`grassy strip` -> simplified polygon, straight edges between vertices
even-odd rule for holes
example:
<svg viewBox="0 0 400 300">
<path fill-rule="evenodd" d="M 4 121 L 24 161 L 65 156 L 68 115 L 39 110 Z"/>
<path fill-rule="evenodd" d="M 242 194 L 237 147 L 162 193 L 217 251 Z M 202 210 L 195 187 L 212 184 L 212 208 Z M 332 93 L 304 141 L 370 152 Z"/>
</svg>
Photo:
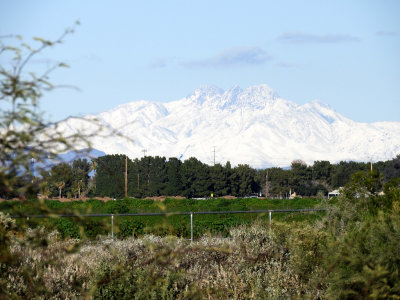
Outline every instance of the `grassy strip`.
<svg viewBox="0 0 400 300">
<path fill-rule="evenodd" d="M 322 200 L 313 198 L 280 199 L 239 198 L 230 200 L 226 199 L 209 199 L 205 200 L 183 199 L 174 199 L 168 198 L 163 202 L 146 199 L 137 199 L 129 198 L 120 200 L 104 202 L 96 199 L 92 199 L 85 201 L 77 201 L 63 202 L 56 200 L 48 200 L 44 201 L 45 206 L 54 213 L 68 212 L 84 214 L 89 213 L 133 213 L 156 212 L 183 212 L 237 210 L 287 209 L 292 209 L 311 208 L 317 206 Z M 26 201 L 28 202 L 12 201 L 6 201 L 0 202 L 0 211 L 11 214 L 17 213 L 26 215 L 31 214 L 38 214 L 42 212 L 38 209 L 38 200 Z"/>
<path fill-rule="evenodd" d="M 43 209 L 54 214 L 72 213 L 77 214 L 100 213 L 130 213 L 163 212 L 211 211 L 285 209 L 297 209 L 314 207 L 319 204 L 321 200 L 309 198 L 285 200 L 249 198 L 251 199 L 235 199 L 231 200 L 221 199 L 196 200 L 192 199 L 167 199 L 163 202 L 150 200 L 128 199 L 104 202 L 97 200 L 62 202 L 55 200 L 47 200 L 42 207 L 34 201 L 26 202 L 7 201 L 0 203 L 0 209 L 11 214 L 43 214 Z M 171 235 L 188 238 L 190 237 L 190 218 L 186 215 L 173 215 L 169 216 L 154 216 L 114 217 L 114 231 L 117 237 L 124 238 L 131 236 L 140 236 L 151 233 L 162 236 Z M 76 218 L 17 219 L 19 225 L 27 225 L 32 228 L 43 225 L 47 230 L 57 229 L 63 237 L 74 237 L 79 238 L 83 234 L 91 239 L 99 235 L 106 235 L 111 233 L 111 222 L 110 217 L 91 217 L 77 222 Z M 206 233 L 228 237 L 230 229 L 237 226 L 251 224 L 257 221 L 268 221 L 268 214 L 218 214 L 216 215 L 194 215 L 194 236 L 198 237 Z M 314 213 L 273 213 L 273 219 L 285 222 L 299 221 L 304 222 L 311 222 L 322 217 L 324 212 Z"/>
</svg>

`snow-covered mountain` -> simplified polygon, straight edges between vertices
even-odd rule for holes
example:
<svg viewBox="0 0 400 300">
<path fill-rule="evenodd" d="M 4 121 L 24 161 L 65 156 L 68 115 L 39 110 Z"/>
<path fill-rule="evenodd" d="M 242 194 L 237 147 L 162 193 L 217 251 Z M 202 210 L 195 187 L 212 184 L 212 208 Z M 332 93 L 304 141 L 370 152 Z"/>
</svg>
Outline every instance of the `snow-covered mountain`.
<svg viewBox="0 0 400 300">
<path fill-rule="evenodd" d="M 93 147 L 108 154 L 126 154 L 132 158 L 144 156 L 143 150 L 148 150 L 145 155 L 188 158 L 193 156 L 206 163 L 213 164 L 215 147 L 215 162 L 224 163 L 229 160 L 232 164 L 248 164 L 254 167 L 287 166 L 295 159 L 301 159 L 309 163 L 318 160 L 327 160 L 334 162 L 345 160 L 366 161 L 391 159 L 400 153 L 400 122 L 361 123 L 355 122 L 339 114 L 326 104 L 316 101 L 301 105 L 282 99 L 268 86 L 264 84 L 242 89 L 237 85 L 226 91 L 213 86 L 200 87 L 188 96 L 180 100 L 164 103 L 149 101 L 136 101 L 121 105 L 111 110 L 95 116 L 88 115 L 87 119 L 97 118 L 106 128 L 101 135 L 97 135 L 92 138 Z M 59 126 L 69 132 L 80 129 L 88 131 L 92 127 L 83 124 L 82 120 L 70 119 Z M 114 134 L 108 135 L 111 129 L 119 132 L 129 139 Z"/>
</svg>

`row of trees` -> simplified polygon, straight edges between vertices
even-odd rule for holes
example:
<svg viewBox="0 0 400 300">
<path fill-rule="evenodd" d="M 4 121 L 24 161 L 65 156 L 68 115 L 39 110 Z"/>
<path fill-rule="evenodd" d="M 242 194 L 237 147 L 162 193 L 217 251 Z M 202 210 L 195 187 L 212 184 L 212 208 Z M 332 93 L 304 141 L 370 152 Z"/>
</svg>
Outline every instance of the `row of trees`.
<svg viewBox="0 0 400 300">
<path fill-rule="evenodd" d="M 225 165 L 217 164 L 210 166 L 193 157 L 183 161 L 176 158 L 155 157 L 149 156 L 132 160 L 123 155 L 106 155 L 93 160 L 89 160 L 80 158 L 70 163 L 65 162 L 57 164 L 46 170 L 41 170 L 40 176 L 21 178 L 22 181 L 35 182 L 36 189 L 32 195 L 38 192 L 47 197 L 56 197 L 79 198 L 86 196 L 93 196 L 123 198 L 125 190 L 125 164 L 127 159 L 127 188 L 128 196 L 140 198 L 144 197 L 165 195 L 170 196 L 199 197 L 231 195 L 241 197 L 261 194 L 265 196 L 282 198 L 287 197 L 295 191 L 297 195 L 306 196 L 326 196 L 329 191 L 345 185 L 350 181 L 352 175 L 360 171 L 370 171 L 371 163 L 355 162 L 341 162 L 337 164 L 332 164 L 328 161 L 315 161 L 313 165 L 307 166 L 302 160 L 295 160 L 288 169 L 279 168 L 255 169 L 247 165 L 239 165 L 233 168 L 228 161 Z M 373 163 L 374 174 L 382 184 L 395 177 L 400 177 L 400 155 L 390 161 Z M 21 195 L 1 193 L 0 197 L 7 198 L 17 197 Z"/>
<path fill-rule="evenodd" d="M 228 195 L 245 196 L 257 192 L 260 188 L 256 180 L 257 171 L 247 165 L 242 165 L 232 168 L 229 162 L 224 166 L 217 164 L 214 166 L 208 166 L 197 159 L 193 157 L 183 162 L 176 158 L 171 158 L 167 160 L 163 157 L 156 156 L 156 157 L 147 156 L 141 159 L 128 160 L 128 194 L 136 197 L 162 195 L 179 195 L 187 197 L 199 197 L 208 196 L 212 193 L 219 196 Z M 121 155 L 108 155 L 96 159 L 97 166 L 95 179 L 96 183 L 96 193 L 101 196 L 107 196 L 122 197 L 124 192 L 124 182 L 125 156 Z"/>
<path fill-rule="evenodd" d="M 138 197 L 164 195 L 179 195 L 187 197 L 197 197 L 210 196 L 211 192 L 215 196 L 232 195 L 241 197 L 260 193 L 272 197 L 287 197 L 291 191 L 304 196 L 313 196 L 319 193 L 326 195 L 328 191 L 343 186 L 349 182 L 352 174 L 361 171 L 369 171 L 371 167 L 370 163 L 356 162 L 341 162 L 337 164 L 332 164 L 328 161 L 317 161 L 309 167 L 301 160 L 293 161 L 290 169 L 275 168 L 261 169 L 255 169 L 247 165 L 239 165 L 233 168 L 229 162 L 224 165 L 218 164 L 210 166 L 201 162 L 193 157 L 183 162 L 176 158 L 167 159 L 159 156 L 147 156 L 140 159 L 128 160 L 127 169 L 128 184 L 127 185 L 128 195 Z M 125 155 L 106 155 L 95 160 L 96 167 L 95 184 L 92 189 L 95 195 L 102 196 L 123 197 L 125 188 Z M 384 183 L 391 178 L 400 176 L 400 155 L 390 161 L 374 163 L 374 172 Z"/>
</svg>

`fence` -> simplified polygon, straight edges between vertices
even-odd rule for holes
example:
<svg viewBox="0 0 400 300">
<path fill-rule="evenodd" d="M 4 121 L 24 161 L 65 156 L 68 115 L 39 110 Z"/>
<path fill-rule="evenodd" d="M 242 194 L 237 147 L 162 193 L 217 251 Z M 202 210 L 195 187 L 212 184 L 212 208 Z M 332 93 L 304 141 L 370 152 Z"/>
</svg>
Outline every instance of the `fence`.
<svg viewBox="0 0 400 300">
<path fill-rule="evenodd" d="M 264 214 L 268 213 L 269 217 L 269 223 L 271 227 L 272 221 L 272 213 L 281 213 L 298 212 L 296 213 L 311 212 L 326 211 L 326 209 L 278 209 L 276 210 L 260 210 L 238 211 L 208 211 L 186 212 L 167 212 L 145 213 L 135 213 L 113 214 L 62 214 L 58 215 L 54 214 L 45 215 L 41 215 L 9 216 L 12 218 L 25 218 L 28 220 L 31 218 L 55 218 L 59 217 L 63 218 L 84 217 L 111 217 L 111 234 L 112 240 L 114 237 L 114 218 L 119 216 L 123 217 L 130 216 L 161 216 L 184 215 L 190 215 L 190 225 L 191 237 L 190 239 L 193 243 L 193 216 L 197 214 L 199 215 L 212 214 Z"/>
</svg>

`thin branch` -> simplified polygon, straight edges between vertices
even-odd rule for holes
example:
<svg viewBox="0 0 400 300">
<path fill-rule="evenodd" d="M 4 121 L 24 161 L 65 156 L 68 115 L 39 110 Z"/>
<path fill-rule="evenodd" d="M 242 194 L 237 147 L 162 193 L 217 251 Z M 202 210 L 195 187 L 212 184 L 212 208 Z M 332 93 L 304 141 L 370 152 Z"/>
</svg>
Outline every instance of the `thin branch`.
<svg viewBox="0 0 400 300">
<path fill-rule="evenodd" d="M 72 89 L 79 92 L 83 92 L 82 91 L 79 87 L 73 85 L 61 84 L 59 85 L 55 85 L 51 88 L 54 89 L 61 88 L 65 88 Z"/>
<path fill-rule="evenodd" d="M 32 57 L 38 53 L 39 53 L 44 49 L 52 45 L 59 43 L 61 43 L 65 36 L 71 32 L 69 30 L 65 30 L 63 34 L 56 40 L 50 44 L 45 42 L 42 42 L 42 46 L 40 47 L 36 50 L 31 51 L 29 55 L 23 61 L 19 67 L 16 76 L 18 76 L 19 77 L 24 67 L 29 61 Z"/>
</svg>

